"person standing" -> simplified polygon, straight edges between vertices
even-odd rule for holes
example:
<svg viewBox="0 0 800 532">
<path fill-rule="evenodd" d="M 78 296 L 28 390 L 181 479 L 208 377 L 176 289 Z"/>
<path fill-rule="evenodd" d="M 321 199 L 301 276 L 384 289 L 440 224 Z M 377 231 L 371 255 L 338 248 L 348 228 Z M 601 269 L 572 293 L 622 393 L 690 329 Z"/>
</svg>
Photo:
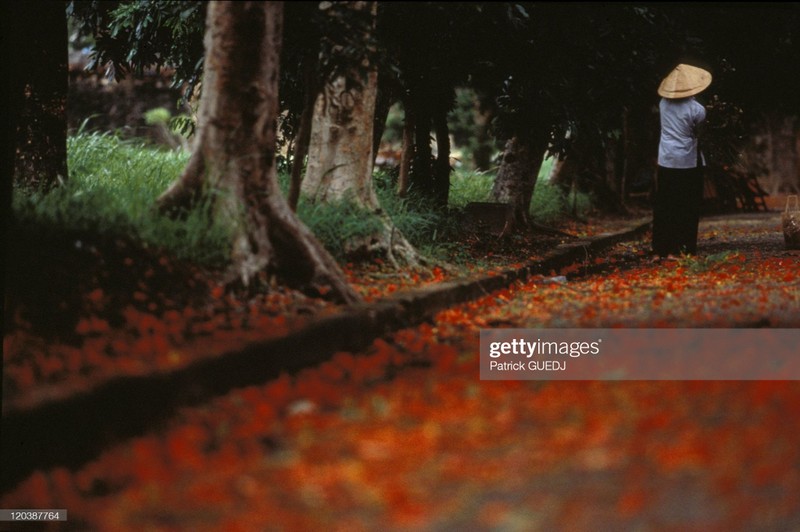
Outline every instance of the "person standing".
<svg viewBox="0 0 800 532">
<path fill-rule="evenodd" d="M 698 145 L 697 128 L 706 118 L 705 108 L 693 98 L 710 85 L 712 78 L 710 73 L 701 68 L 680 63 L 660 84 L 658 93 L 662 98 L 659 105 L 661 130 L 658 153 L 658 165 L 654 201 L 652 245 L 653 253 L 660 258 L 673 258 L 677 255 L 696 253 L 700 209 L 703 191 L 703 174 L 704 160 Z"/>
</svg>

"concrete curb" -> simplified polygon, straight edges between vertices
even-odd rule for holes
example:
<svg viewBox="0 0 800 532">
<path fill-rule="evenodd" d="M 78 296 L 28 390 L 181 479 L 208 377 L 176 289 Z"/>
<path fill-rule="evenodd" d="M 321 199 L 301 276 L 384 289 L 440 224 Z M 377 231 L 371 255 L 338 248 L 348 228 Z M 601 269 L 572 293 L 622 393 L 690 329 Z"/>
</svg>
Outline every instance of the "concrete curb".
<svg viewBox="0 0 800 532">
<path fill-rule="evenodd" d="M 582 261 L 618 242 L 641 237 L 650 227 L 649 221 L 617 233 L 606 233 L 585 241 L 559 246 L 545 259 L 493 275 L 471 280 L 454 281 L 411 292 L 398 293 L 388 298 L 347 308 L 340 313 L 313 321 L 302 329 L 278 338 L 252 344 L 242 349 L 198 361 L 170 372 L 114 378 L 90 390 L 27 406 L 7 404 L 3 414 L 2 492 L 10 489 L 34 470 L 58 465 L 77 467 L 116 442 L 139 435 L 169 419 L 179 407 L 195 405 L 235 388 L 258 384 L 285 372 L 292 373 L 325 361 L 338 351 L 357 351 L 365 348 L 377 338 L 399 329 L 416 325 L 448 307 L 472 300 L 521 280 Z"/>
</svg>

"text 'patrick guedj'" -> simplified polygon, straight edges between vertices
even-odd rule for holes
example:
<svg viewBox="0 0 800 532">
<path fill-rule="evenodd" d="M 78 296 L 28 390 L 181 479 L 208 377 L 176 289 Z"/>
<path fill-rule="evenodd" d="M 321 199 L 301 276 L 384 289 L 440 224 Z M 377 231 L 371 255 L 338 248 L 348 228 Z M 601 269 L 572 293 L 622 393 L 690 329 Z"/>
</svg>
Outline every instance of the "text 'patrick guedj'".
<svg viewBox="0 0 800 532">
<path fill-rule="evenodd" d="M 489 355 L 493 360 L 505 355 L 518 356 L 524 356 L 525 358 L 553 356 L 566 356 L 576 358 L 585 355 L 596 355 L 600 353 L 600 347 L 601 339 L 591 342 L 544 341 L 540 339 L 530 342 L 523 339 L 516 339 L 506 342 L 490 342 L 489 347 Z M 509 361 L 491 360 L 489 364 L 489 370 L 501 370 L 522 371 L 526 370 L 543 371 L 562 370 L 566 369 L 566 363 L 558 360 L 532 360 L 528 361 L 516 360 Z"/>
</svg>

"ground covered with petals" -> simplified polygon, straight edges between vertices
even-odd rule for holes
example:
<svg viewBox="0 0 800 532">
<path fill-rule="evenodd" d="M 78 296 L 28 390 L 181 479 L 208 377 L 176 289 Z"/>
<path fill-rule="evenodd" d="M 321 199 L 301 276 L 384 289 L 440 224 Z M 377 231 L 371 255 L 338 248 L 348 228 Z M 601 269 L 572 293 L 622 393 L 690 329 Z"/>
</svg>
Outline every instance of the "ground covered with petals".
<svg viewBox="0 0 800 532">
<path fill-rule="evenodd" d="M 55 386 L 83 390 L 114 377 L 177 369 L 197 360 L 240 348 L 247 343 L 277 337 L 302 328 L 310 319 L 338 312 L 337 306 L 273 284 L 266 293 L 250 294 L 229 290 L 218 283 L 219 273 L 174 260 L 156 249 L 143 248 L 129 239 L 83 231 L 63 231 L 49 226 L 23 226 L 10 231 L 4 331 L 3 400 L 12 401 L 21 397 L 34 401 L 43 394 L 42 387 Z M 493 234 L 465 232 L 460 250 L 471 258 L 456 265 L 444 260 L 430 260 L 424 267 L 398 270 L 380 258 L 367 262 L 345 264 L 343 268 L 351 285 L 368 301 L 452 279 L 477 276 L 521 265 L 525 261 L 538 259 L 562 241 L 575 240 L 632 223 L 625 219 L 592 224 L 571 223 L 564 235 L 531 233 L 499 239 Z"/>
<path fill-rule="evenodd" d="M 485 327 L 800 327 L 800 256 L 784 250 L 774 214 L 704 220 L 698 257 L 683 257 L 674 262 L 651 262 L 648 241 L 619 244 L 605 256 L 530 280 L 439 313 L 430 323 L 398 331 L 359 353 L 339 353 L 320 365 L 256 386 L 238 389 L 197 407 L 186 408 L 162 427 L 112 447 L 74 471 L 61 467 L 37 471 L 0 499 L 0 507 L 69 508 L 72 529 L 220 530 L 529 529 L 788 530 L 800 527 L 800 383 L 793 381 L 755 382 L 580 382 L 480 381 L 478 369 L 478 332 Z M 85 316 L 75 322 L 99 343 L 114 335 Z M 167 325 L 153 325 L 127 333 L 140 340 Z M 233 314 L 209 303 L 204 320 Z M 174 333 L 205 339 L 202 333 L 183 327 Z M 242 322 L 227 322 L 221 330 L 240 331 Z M 246 306 L 232 315 L 251 320 Z M 210 301 L 226 301 L 209 286 Z M 446 279 L 444 269 L 424 281 Z M 217 322 L 208 330 L 208 339 L 219 333 Z M 287 313 L 277 312 L 262 319 L 278 319 Z M 106 291 L 93 297 L 103 305 Z M 21 327 L 14 335 L 34 333 Z"/>
</svg>

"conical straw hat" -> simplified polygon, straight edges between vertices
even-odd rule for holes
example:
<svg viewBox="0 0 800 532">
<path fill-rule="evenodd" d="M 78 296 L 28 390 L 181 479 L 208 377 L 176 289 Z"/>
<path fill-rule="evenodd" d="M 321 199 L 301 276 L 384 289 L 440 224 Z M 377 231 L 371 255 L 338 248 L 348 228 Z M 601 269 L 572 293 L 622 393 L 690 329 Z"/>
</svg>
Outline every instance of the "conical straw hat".
<svg viewBox="0 0 800 532">
<path fill-rule="evenodd" d="M 707 71 L 701 68 L 685 64 L 679 64 L 661 83 L 658 90 L 658 94 L 664 98 L 673 99 L 684 98 L 698 94 L 707 88 L 710 84 L 712 80 L 711 74 Z"/>
</svg>

